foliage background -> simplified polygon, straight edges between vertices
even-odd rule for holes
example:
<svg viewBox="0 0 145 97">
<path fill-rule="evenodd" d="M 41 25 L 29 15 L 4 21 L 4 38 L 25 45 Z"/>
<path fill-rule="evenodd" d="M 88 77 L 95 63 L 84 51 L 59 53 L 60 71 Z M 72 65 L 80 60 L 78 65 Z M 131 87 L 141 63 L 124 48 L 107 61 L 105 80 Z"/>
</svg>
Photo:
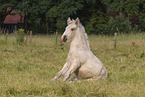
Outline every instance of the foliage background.
<svg viewBox="0 0 145 97">
<path fill-rule="evenodd" d="M 35 33 L 46 34 L 50 34 L 56 31 L 60 33 L 62 33 L 63 32 L 66 25 L 66 21 L 68 17 L 70 17 L 74 19 L 78 17 L 79 17 L 82 23 L 85 27 L 88 34 L 113 34 L 115 30 L 111 31 L 112 27 L 120 26 L 118 28 L 121 34 L 122 33 L 129 33 L 133 30 L 135 29 L 143 31 L 145 30 L 145 18 L 144 20 L 145 12 L 145 1 L 143 0 L 1 0 L 0 3 L 0 26 L 3 27 L 3 22 L 5 18 L 11 11 L 6 11 L 7 7 L 11 7 L 13 11 L 14 10 L 17 10 L 17 13 L 21 14 L 24 13 L 25 15 L 25 29 L 32 30 L 34 34 Z M 139 20 L 140 21 L 136 23 L 132 23 L 132 17 L 136 15 Z M 116 25 L 120 23 L 121 20 L 121 25 Z M 122 29 L 125 28 L 124 30 Z"/>
</svg>

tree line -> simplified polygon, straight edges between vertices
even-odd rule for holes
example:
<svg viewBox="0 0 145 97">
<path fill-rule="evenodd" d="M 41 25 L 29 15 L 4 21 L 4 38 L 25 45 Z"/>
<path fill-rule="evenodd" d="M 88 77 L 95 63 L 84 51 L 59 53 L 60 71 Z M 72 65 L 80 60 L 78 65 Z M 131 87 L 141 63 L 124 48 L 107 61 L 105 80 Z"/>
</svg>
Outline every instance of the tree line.
<svg viewBox="0 0 145 97">
<path fill-rule="evenodd" d="M 85 27 L 88 34 L 114 34 L 114 32 L 125 33 L 129 33 L 133 31 L 137 31 L 136 32 L 145 30 L 145 1 L 143 0 L 0 0 L 0 26 L 2 26 L 6 16 L 10 14 L 12 10 L 16 10 L 16 13 L 21 14 L 25 14 L 25 29 L 31 30 L 36 33 L 45 33 L 50 34 L 57 31 L 61 34 L 63 32 L 66 25 L 66 21 L 68 17 L 75 19 L 79 17 L 82 23 Z M 11 7 L 11 10 L 7 11 L 7 7 Z M 138 19 L 134 22 L 132 22 L 136 19 Z"/>
</svg>

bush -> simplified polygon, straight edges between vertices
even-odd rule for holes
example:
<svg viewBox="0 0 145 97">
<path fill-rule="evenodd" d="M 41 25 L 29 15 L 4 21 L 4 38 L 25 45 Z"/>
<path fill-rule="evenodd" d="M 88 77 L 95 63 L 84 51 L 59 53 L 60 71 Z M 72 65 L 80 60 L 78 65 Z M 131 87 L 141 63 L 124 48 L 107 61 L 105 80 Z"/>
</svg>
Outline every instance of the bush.
<svg viewBox="0 0 145 97">
<path fill-rule="evenodd" d="M 16 31 L 16 40 L 18 44 L 20 44 L 24 43 L 24 35 L 25 37 L 24 29 L 18 29 L 18 31 Z"/>
<path fill-rule="evenodd" d="M 145 20 L 144 16 L 145 18 L 145 13 L 141 13 L 139 16 L 139 22 L 140 20 L 139 28 L 143 31 L 145 31 Z"/>
<path fill-rule="evenodd" d="M 105 13 L 101 12 L 103 11 L 98 10 L 94 12 L 91 17 L 88 24 L 86 26 L 86 32 L 89 34 L 100 34 L 100 33 L 103 29 L 106 22 L 106 18 L 107 19 L 109 18 L 105 16 Z"/>
<path fill-rule="evenodd" d="M 128 19 L 124 19 L 126 18 L 121 14 L 120 15 L 115 17 L 116 18 L 110 17 L 110 18 L 108 22 L 109 23 L 105 25 L 104 30 L 102 33 L 105 34 L 111 34 L 112 35 L 116 32 L 123 33 L 127 33 L 131 32 L 131 24 L 129 20 Z"/>
</svg>

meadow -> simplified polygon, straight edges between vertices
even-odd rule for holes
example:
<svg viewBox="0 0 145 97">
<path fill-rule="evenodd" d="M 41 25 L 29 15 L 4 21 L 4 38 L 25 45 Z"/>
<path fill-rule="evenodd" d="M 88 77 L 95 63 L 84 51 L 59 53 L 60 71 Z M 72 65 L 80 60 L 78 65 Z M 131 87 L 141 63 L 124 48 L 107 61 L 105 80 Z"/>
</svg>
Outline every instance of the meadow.
<svg viewBox="0 0 145 97">
<path fill-rule="evenodd" d="M 60 36 L 58 37 L 58 41 L 56 46 L 56 40 L 55 35 L 43 36 L 42 35 L 38 36 L 33 36 L 31 41 L 29 37 L 24 44 L 18 45 L 14 35 L 9 35 L 6 42 L 6 35 L 0 35 L 0 97 L 12 97 L 10 96 L 17 97 L 53 97 L 93 97 L 91 96 L 98 97 L 145 97 L 145 36 L 144 32 L 139 34 L 125 34 L 117 36 L 117 47 L 118 48 L 114 49 L 114 37 L 112 36 L 90 35 L 89 37 L 90 47 L 92 51 L 102 62 L 106 68 L 108 72 L 108 80 L 102 80 L 82 81 L 70 83 L 66 82 L 62 82 L 62 80 L 57 81 L 50 83 L 47 82 L 54 77 L 57 72 L 61 69 L 64 64 L 66 60 L 67 54 L 69 50 L 69 45 L 61 45 Z"/>
</svg>

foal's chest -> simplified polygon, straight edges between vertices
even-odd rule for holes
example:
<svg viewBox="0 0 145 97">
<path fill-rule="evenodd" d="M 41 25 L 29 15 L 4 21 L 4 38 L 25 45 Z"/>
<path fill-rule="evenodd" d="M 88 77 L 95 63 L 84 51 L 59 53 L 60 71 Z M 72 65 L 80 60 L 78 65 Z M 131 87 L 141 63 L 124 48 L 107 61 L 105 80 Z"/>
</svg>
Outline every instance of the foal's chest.
<svg viewBox="0 0 145 97">
<path fill-rule="evenodd" d="M 76 54 L 79 54 L 73 51 L 70 51 L 68 54 L 67 59 L 67 63 L 71 65 L 73 62 L 73 61 L 78 59 L 78 55 Z"/>
</svg>

